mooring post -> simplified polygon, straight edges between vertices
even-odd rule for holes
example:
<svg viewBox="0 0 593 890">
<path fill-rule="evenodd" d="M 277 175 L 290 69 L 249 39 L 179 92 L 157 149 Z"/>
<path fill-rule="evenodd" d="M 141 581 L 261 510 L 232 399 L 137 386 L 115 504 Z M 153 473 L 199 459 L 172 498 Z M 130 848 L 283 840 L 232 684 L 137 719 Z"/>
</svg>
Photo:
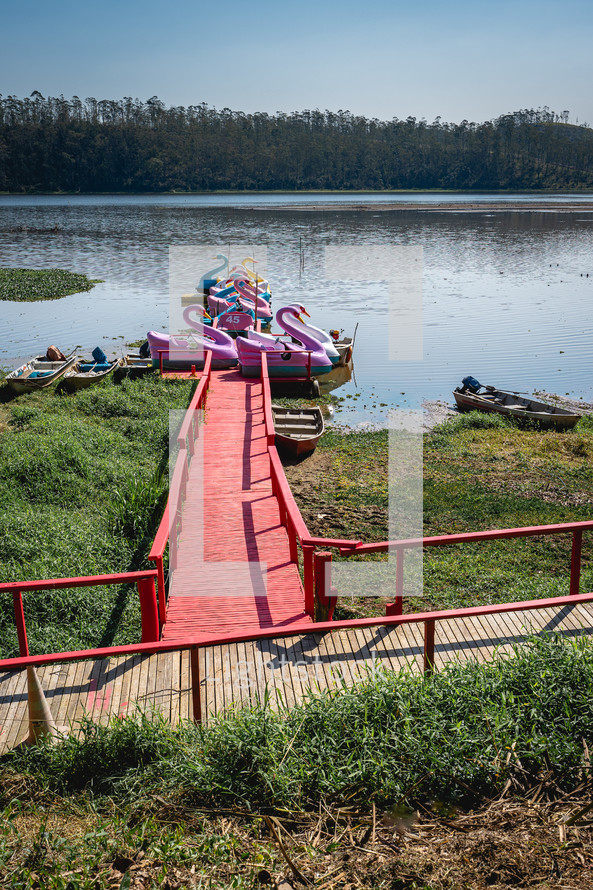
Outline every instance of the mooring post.
<svg viewBox="0 0 593 890">
<path fill-rule="evenodd" d="M 313 618 L 315 609 L 314 594 L 314 554 L 315 548 L 311 545 L 303 545 L 304 588 L 305 604 L 305 612 Z"/>
<path fill-rule="evenodd" d="M 13 601 L 14 611 L 19 647 L 19 654 L 22 656 L 29 656 L 28 644 L 21 591 L 13 591 Z"/>
<path fill-rule="evenodd" d="M 580 587 L 581 561 L 582 543 L 582 529 L 577 529 L 573 531 L 573 537 L 571 559 L 570 595 L 578 595 Z"/>
<path fill-rule="evenodd" d="M 401 615 L 403 612 L 403 581 L 404 551 L 401 547 L 396 550 L 396 597 L 394 602 L 386 604 L 386 615 Z"/>
<path fill-rule="evenodd" d="M 425 626 L 424 649 L 424 674 L 429 675 L 433 673 L 434 669 L 435 632 L 435 619 L 428 619 L 424 621 Z"/>
<path fill-rule="evenodd" d="M 314 607 L 315 621 L 326 621 L 330 620 L 331 602 L 328 595 L 331 591 L 331 586 L 329 582 L 329 572 L 328 565 L 331 566 L 332 554 L 329 552 L 315 552 L 313 557 L 314 565 L 314 594 L 315 602 Z"/>
<path fill-rule="evenodd" d="M 141 620 L 142 630 L 141 643 L 158 641 L 159 637 L 159 617 L 158 612 L 154 577 L 150 577 L 138 579 L 138 588 L 141 610 Z"/>
<path fill-rule="evenodd" d="M 190 650 L 190 664 L 191 682 L 192 704 L 192 716 L 195 723 L 202 723 L 201 693 L 201 682 L 199 666 L 199 648 L 193 645 Z"/>
<path fill-rule="evenodd" d="M 164 563 L 163 556 L 161 555 L 154 560 L 156 565 L 157 573 L 158 608 L 160 625 L 164 625 L 166 621 L 166 595 L 165 586 Z"/>
</svg>

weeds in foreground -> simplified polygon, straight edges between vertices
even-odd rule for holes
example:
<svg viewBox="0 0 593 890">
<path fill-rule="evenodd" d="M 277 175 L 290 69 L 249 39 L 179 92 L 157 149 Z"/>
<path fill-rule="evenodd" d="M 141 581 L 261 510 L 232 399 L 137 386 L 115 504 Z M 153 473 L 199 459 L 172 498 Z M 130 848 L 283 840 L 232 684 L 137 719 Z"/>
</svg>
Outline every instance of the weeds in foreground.
<svg viewBox="0 0 593 890">
<path fill-rule="evenodd" d="M 265 705 L 239 710 L 202 728 L 188 723 L 173 728 L 161 718 L 141 716 L 115 720 L 106 728 L 84 721 L 80 737 L 73 735 L 59 743 L 8 755 L 3 762 L 13 770 L 31 774 L 45 788 L 64 794 L 92 786 L 95 793 L 140 800 L 156 793 L 191 805 L 239 805 L 245 807 L 317 807 L 321 798 L 339 806 L 347 804 L 389 806 L 401 801 L 434 798 L 455 803 L 473 801 L 501 791 L 510 780 L 517 789 L 528 789 L 545 775 L 561 791 L 577 786 L 583 774 L 583 739 L 593 739 L 593 647 L 589 641 L 567 642 L 557 638 L 537 638 L 511 656 L 488 664 L 451 664 L 429 679 L 406 673 L 378 673 L 361 686 L 315 695 L 286 713 L 274 713 Z"/>
<path fill-rule="evenodd" d="M 0 885 L 21 890 L 89 890 L 99 888 L 249 887 L 280 884 L 331 887 L 338 881 L 369 888 L 449 890 L 454 886 L 549 886 L 551 863 L 569 886 L 591 887 L 590 747 L 593 736 L 593 644 L 586 638 L 575 643 L 557 638 L 539 638 L 505 658 L 489 664 L 453 664 L 428 679 L 407 673 L 374 675 L 359 687 L 315 696 L 294 709 L 276 715 L 264 706 L 238 711 L 202 727 L 184 723 L 174 728 L 158 715 L 137 715 L 100 727 L 85 721 L 78 736 L 5 755 L 0 761 Z"/>
</svg>

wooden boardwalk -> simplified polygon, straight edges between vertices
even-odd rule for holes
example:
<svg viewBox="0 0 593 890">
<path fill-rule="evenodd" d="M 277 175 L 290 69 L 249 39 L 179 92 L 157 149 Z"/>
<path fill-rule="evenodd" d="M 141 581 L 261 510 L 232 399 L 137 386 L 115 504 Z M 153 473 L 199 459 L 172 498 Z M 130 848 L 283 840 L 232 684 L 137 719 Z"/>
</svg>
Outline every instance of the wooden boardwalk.
<svg viewBox="0 0 593 890">
<path fill-rule="evenodd" d="M 278 502 L 272 491 L 269 456 L 266 445 L 262 385 L 259 379 L 244 379 L 238 370 L 213 372 L 209 389 L 206 417 L 191 465 L 183 516 L 183 527 L 170 587 L 166 621 L 162 636 L 165 641 L 260 629 L 309 620 L 304 608 L 304 594 L 297 565 L 290 561 L 288 536 L 280 521 Z"/>
<path fill-rule="evenodd" d="M 423 626 L 414 624 L 391 627 L 379 627 L 295 635 L 291 637 L 209 647 L 199 650 L 203 718 L 207 720 L 238 705 L 267 700 L 274 709 L 296 704 L 312 692 L 358 683 L 381 666 L 390 670 L 408 669 L 418 672 L 422 670 Z M 192 718 L 189 655 L 187 651 L 101 659 L 45 666 L 37 670 L 55 721 L 64 732 L 75 726 L 86 713 L 94 722 L 106 723 L 110 717 L 155 709 L 171 722 Z M 576 603 L 566 607 L 442 621 L 436 625 L 435 667 L 439 670 L 449 661 L 488 660 L 509 651 L 532 633 L 559 633 L 568 638 L 593 634 L 593 605 Z M 0 672 L 0 754 L 13 747 L 27 735 L 26 670 Z"/>
</svg>

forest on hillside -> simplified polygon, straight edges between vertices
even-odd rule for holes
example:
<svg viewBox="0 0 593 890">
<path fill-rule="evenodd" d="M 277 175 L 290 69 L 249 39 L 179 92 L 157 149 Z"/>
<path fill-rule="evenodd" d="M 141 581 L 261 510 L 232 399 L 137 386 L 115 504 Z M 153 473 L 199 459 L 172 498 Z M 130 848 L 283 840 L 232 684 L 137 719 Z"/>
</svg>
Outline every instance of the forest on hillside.
<svg viewBox="0 0 593 890">
<path fill-rule="evenodd" d="M 0 192 L 139 192 L 235 190 L 408 189 L 511 190 L 593 188 L 593 128 L 568 124 L 569 112 L 555 113 L 547 108 L 516 111 L 487 122 L 444 123 L 439 117 L 431 123 L 411 117 L 384 121 L 357 116 L 345 111 L 306 110 L 301 112 L 268 114 L 218 110 L 203 103 L 186 107 L 167 107 L 156 96 L 144 101 L 127 97 L 117 100 L 46 98 L 36 91 L 24 99 L 0 96 Z"/>
</svg>

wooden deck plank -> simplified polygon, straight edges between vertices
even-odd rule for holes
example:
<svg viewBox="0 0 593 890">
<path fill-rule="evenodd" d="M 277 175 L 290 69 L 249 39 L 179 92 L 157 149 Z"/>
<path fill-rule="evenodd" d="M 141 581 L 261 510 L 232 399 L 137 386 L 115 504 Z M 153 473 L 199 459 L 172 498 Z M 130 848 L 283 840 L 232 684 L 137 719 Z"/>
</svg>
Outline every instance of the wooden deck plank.
<svg viewBox="0 0 593 890">
<path fill-rule="evenodd" d="M 147 696 L 150 655 L 143 655 L 140 660 L 137 671 L 137 683 L 135 700 L 138 706 L 142 710 L 147 710 Z"/>
<path fill-rule="evenodd" d="M 119 691 L 116 714 L 121 717 L 127 715 L 129 711 L 132 685 L 135 670 L 140 660 L 140 655 L 134 655 L 125 657 L 121 659 L 121 668 L 119 684 Z"/>
<path fill-rule="evenodd" d="M 139 654 L 134 659 L 132 663 L 128 694 L 128 703 L 126 707 L 126 712 L 128 716 L 133 715 L 138 707 L 140 707 L 140 691 L 143 672 L 143 665 L 148 656 Z"/>
<path fill-rule="evenodd" d="M 75 673 L 75 665 L 68 663 L 54 666 L 60 669 L 51 673 L 51 687 L 46 693 L 46 698 L 53 718 L 59 730 L 64 732 L 67 728 L 67 710 L 68 700 L 72 692 L 72 685 Z"/>
<path fill-rule="evenodd" d="M 423 631 L 423 625 L 396 626 L 387 628 L 361 628 L 213 647 L 201 652 L 202 692 L 205 712 L 215 715 L 229 709 L 233 702 L 253 705 L 269 693 L 271 706 L 280 709 L 299 703 L 311 691 L 340 687 L 339 671 L 348 687 L 364 679 L 366 669 L 381 663 L 391 670 L 412 665 L 418 671 Z M 45 666 L 37 672 L 56 721 L 65 724 L 78 721 L 85 710 L 93 720 L 104 722 L 112 715 L 132 712 L 137 701 L 144 711 L 156 706 L 171 722 L 191 716 L 189 653 L 172 652 L 155 655 L 81 661 L 59 666 Z M 569 639 L 593 633 L 593 608 L 578 604 L 560 609 L 553 607 L 514 613 L 512 631 L 490 616 L 459 618 L 436 623 L 437 668 L 450 660 L 488 660 L 506 652 L 533 633 L 562 633 Z M 0 676 L 0 751 L 8 750 L 27 736 L 26 671 L 20 671 Z M 212 662 L 206 670 L 206 659 Z"/>
<path fill-rule="evenodd" d="M 179 652 L 179 670 L 180 674 L 178 688 L 178 699 L 177 712 L 179 721 L 193 720 L 193 706 L 190 650 Z M 206 666 L 207 650 L 198 650 L 198 661 L 200 677 L 200 688 L 202 713 L 206 715 L 206 697 L 208 680 Z"/>
<path fill-rule="evenodd" d="M 79 661 L 71 664 L 71 668 L 69 680 L 69 690 L 64 696 L 63 720 L 68 732 L 77 732 L 77 710 L 81 695 L 81 690 L 85 682 L 85 667 L 89 662 Z"/>
<path fill-rule="evenodd" d="M 202 696 L 202 721 L 207 722 L 209 713 L 214 713 L 216 708 L 215 692 L 213 686 L 212 659 L 212 651 L 210 647 L 205 647 L 201 651 L 204 660 L 200 662 L 201 678 L 202 682 L 201 686 Z M 189 655 L 186 667 L 188 672 L 187 679 L 188 696 L 191 699 L 191 676 L 190 672 Z M 192 706 L 191 701 L 187 701 L 188 709 L 188 715 L 192 710 Z"/>
<path fill-rule="evenodd" d="M 372 643 L 370 629 L 366 629 L 360 628 L 348 633 L 348 638 L 356 663 L 357 682 L 365 681 L 368 677 L 373 672 L 376 661 L 376 649 Z"/>
<path fill-rule="evenodd" d="M 441 663 L 452 658 L 472 657 L 472 646 L 471 639 L 467 639 L 467 633 L 461 626 L 460 622 L 453 620 L 447 622 L 440 629 L 437 622 L 437 631 L 435 635 L 435 639 Z"/>
<path fill-rule="evenodd" d="M 162 653 L 158 653 L 155 655 L 150 655 L 147 661 L 148 665 L 146 684 L 145 701 L 145 710 L 152 713 L 158 711 L 157 692 L 158 667 L 159 659 Z"/>
<path fill-rule="evenodd" d="M 20 730 L 21 719 L 20 714 L 26 711 L 27 705 L 27 686 L 26 669 L 25 670 L 11 671 L 7 680 L 3 677 L 0 686 L 0 696 L 2 700 L 2 705 L 0 721 L 0 750 L 7 751 L 14 747 L 21 739 L 15 738 Z"/>
</svg>

